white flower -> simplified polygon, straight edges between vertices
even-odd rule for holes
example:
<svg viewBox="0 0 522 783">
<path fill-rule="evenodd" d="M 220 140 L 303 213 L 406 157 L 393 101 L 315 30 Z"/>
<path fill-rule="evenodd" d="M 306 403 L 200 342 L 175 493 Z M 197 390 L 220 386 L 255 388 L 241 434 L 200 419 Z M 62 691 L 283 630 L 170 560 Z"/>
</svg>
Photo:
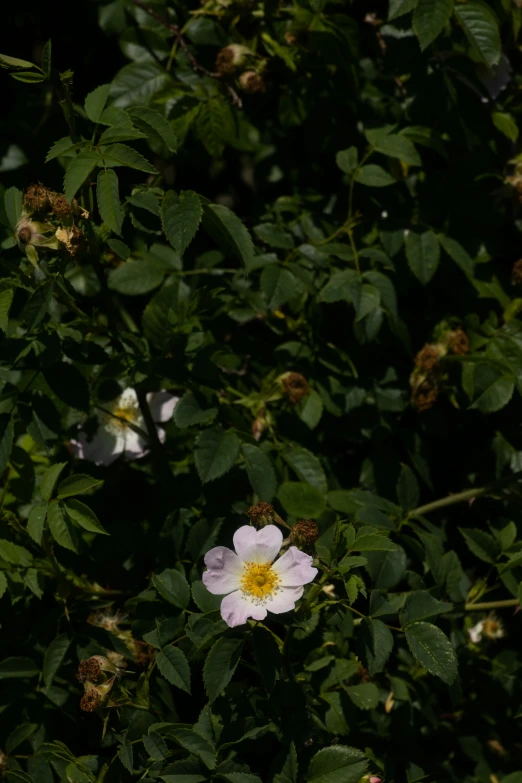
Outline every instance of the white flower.
<svg viewBox="0 0 522 783">
<path fill-rule="evenodd" d="M 468 629 L 468 633 L 472 642 L 475 644 L 477 644 L 481 641 L 484 623 L 481 619 L 474 627 Z"/>
<path fill-rule="evenodd" d="M 269 525 L 259 530 L 247 525 L 236 530 L 233 539 L 235 552 L 223 546 L 214 547 L 206 554 L 204 559 L 208 570 L 203 573 L 202 579 L 210 593 L 225 596 L 221 604 L 221 615 L 230 628 L 244 624 L 249 617 L 259 621 L 265 619 L 268 611 L 279 614 L 295 609 L 295 603 L 303 594 L 303 586 L 313 580 L 319 571 L 311 565 L 313 558 L 292 545 L 274 564 L 275 558 L 280 550 L 283 538 L 281 531 L 275 525 Z"/>
<path fill-rule="evenodd" d="M 146 432 L 146 426 L 140 410 L 136 393 L 133 388 L 127 388 L 117 399 L 110 404 L 109 413 L 98 414 L 98 429 L 90 442 L 85 433 L 80 431 L 78 438 L 70 441 L 71 451 L 79 458 L 89 460 L 99 465 L 110 465 L 122 454 L 133 461 L 146 455 L 149 449 L 147 440 L 134 429 L 132 425 Z M 179 398 L 164 391 L 147 393 L 147 400 L 154 423 L 166 422 L 170 419 Z M 165 441 L 165 432 L 163 428 L 156 428 L 161 442 Z"/>
<path fill-rule="evenodd" d="M 489 639 L 497 639 L 502 638 L 505 634 L 501 620 L 493 615 L 490 615 L 477 623 L 471 628 L 467 630 L 471 640 L 474 644 L 478 644 L 484 636 Z"/>
</svg>

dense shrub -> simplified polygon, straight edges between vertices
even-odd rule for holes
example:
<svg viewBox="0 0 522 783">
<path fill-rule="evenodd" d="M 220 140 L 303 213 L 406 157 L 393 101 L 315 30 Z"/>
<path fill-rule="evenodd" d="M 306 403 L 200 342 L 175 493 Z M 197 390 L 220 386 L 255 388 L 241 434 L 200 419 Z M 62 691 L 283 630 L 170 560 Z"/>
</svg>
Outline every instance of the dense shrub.
<svg viewBox="0 0 522 783">
<path fill-rule="evenodd" d="M 116 781 L 318 783 L 449 781 L 522 783 L 520 610 L 522 570 L 520 507 L 522 388 L 522 158 L 517 157 L 518 119 L 522 111 L 519 39 L 522 17 L 520 0 L 340 0 L 115 0 L 81 1 L 64 13 L 48 4 L 11 5 L 1 59 L 5 114 L 1 122 L 0 265 L 0 769 L 9 781 Z"/>
</svg>

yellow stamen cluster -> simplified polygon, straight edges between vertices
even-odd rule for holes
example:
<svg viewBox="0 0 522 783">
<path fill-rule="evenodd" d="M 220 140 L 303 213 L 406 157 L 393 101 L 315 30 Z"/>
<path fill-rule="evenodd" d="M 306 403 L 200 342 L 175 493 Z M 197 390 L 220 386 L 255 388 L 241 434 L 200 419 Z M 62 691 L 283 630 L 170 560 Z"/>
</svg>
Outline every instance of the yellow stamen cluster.
<svg viewBox="0 0 522 783">
<path fill-rule="evenodd" d="M 246 562 L 244 565 L 244 572 L 241 581 L 241 588 L 243 592 L 261 601 L 267 598 L 279 589 L 279 585 L 281 580 L 269 563 L 263 564 L 259 564 L 252 562 Z"/>
<path fill-rule="evenodd" d="M 111 423 L 113 425 L 117 428 L 123 430 L 127 428 L 129 424 L 136 424 L 140 414 L 138 407 L 135 405 L 129 405 L 115 407 L 112 412 Z"/>
</svg>

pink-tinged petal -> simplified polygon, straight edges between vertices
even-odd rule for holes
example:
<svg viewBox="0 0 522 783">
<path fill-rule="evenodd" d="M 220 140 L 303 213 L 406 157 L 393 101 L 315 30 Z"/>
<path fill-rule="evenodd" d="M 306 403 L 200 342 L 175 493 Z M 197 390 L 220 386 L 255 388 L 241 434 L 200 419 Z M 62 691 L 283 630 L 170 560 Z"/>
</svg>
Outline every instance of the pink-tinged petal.
<svg viewBox="0 0 522 783">
<path fill-rule="evenodd" d="M 148 442 L 128 426 L 124 431 L 124 454 L 127 459 L 132 460 L 140 459 L 150 452 L 149 451 Z"/>
<path fill-rule="evenodd" d="M 251 618 L 255 620 L 265 620 L 267 612 L 265 607 L 254 603 L 249 600 L 239 590 L 228 595 L 223 599 L 221 606 L 221 616 L 230 628 L 245 624 L 247 619 Z"/>
<path fill-rule="evenodd" d="M 221 595 L 226 594 L 239 589 L 243 569 L 242 564 L 236 554 L 226 547 L 218 546 L 206 553 L 204 560 L 208 570 L 203 573 L 202 580 L 207 588 L 212 594 Z"/>
<path fill-rule="evenodd" d="M 172 418 L 173 412 L 179 400 L 179 398 L 163 390 L 162 391 L 149 393 L 147 395 L 147 400 L 153 420 L 158 423 L 163 422 L 168 422 Z"/>
<path fill-rule="evenodd" d="M 114 407 L 124 408 L 131 407 L 139 407 L 137 395 L 135 389 L 131 387 L 127 387 L 117 399 L 113 403 Z"/>
<path fill-rule="evenodd" d="M 276 593 L 271 598 L 266 604 L 267 611 L 277 614 L 285 613 L 294 609 L 296 601 L 302 597 L 304 589 L 301 585 L 296 587 L 284 587 Z"/>
<path fill-rule="evenodd" d="M 279 552 L 282 544 L 283 536 L 279 528 L 273 525 L 269 525 L 259 530 L 249 526 L 244 526 L 238 529 L 234 535 L 234 546 L 238 555 L 243 561 L 259 563 L 268 563 L 272 562 Z"/>
<path fill-rule="evenodd" d="M 116 435 L 104 427 L 100 426 L 91 441 L 88 441 L 85 433 L 80 432 L 77 439 L 70 441 L 70 445 L 73 455 L 79 458 L 88 460 L 98 465 L 110 465 L 120 456 L 125 447 L 125 441 L 123 436 Z"/>
<path fill-rule="evenodd" d="M 273 564 L 273 568 L 279 576 L 283 587 L 292 587 L 306 584 L 312 581 L 316 576 L 318 572 L 317 568 L 312 567 L 313 558 L 300 550 L 296 546 L 291 546 L 286 553 Z"/>
</svg>

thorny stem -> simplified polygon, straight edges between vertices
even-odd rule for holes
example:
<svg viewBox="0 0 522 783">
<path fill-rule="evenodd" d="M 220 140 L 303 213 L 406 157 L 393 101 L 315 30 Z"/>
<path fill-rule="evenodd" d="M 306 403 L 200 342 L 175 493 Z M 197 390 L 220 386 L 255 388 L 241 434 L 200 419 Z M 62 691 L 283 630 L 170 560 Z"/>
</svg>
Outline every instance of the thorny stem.
<svg viewBox="0 0 522 783">
<path fill-rule="evenodd" d="M 222 81 L 222 74 L 210 71 L 200 64 L 191 52 L 189 47 L 182 35 L 179 27 L 171 22 L 141 0 L 133 0 L 134 4 L 139 7 L 166 27 L 175 37 L 179 45 L 185 53 L 194 71 L 210 78 L 220 81 L 228 92 L 234 105 L 239 109 L 242 109 L 242 101 L 240 97 L 231 85 L 226 82 Z"/>
<path fill-rule="evenodd" d="M 498 608 L 502 608 L 515 607 L 520 605 L 519 599 L 513 598 L 515 599 L 507 599 L 503 600 L 486 602 L 466 603 L 464 607 L 465 611 L 471 611 L 488 610 Z"/>
<path fill-rule="evenodd" d="M 419 507 L 409 512 L 408 517 L 414 517 L 421 516 L 432 511 L 435 511 L 441 508 L 469 500 L 487 494 L 494 492 L 496 490 L 514 483 L 522 477 L 522 470 L 506 478 L 493 482 L 482 487 L 466 490 L 432 502 Z"/>
</svg>

